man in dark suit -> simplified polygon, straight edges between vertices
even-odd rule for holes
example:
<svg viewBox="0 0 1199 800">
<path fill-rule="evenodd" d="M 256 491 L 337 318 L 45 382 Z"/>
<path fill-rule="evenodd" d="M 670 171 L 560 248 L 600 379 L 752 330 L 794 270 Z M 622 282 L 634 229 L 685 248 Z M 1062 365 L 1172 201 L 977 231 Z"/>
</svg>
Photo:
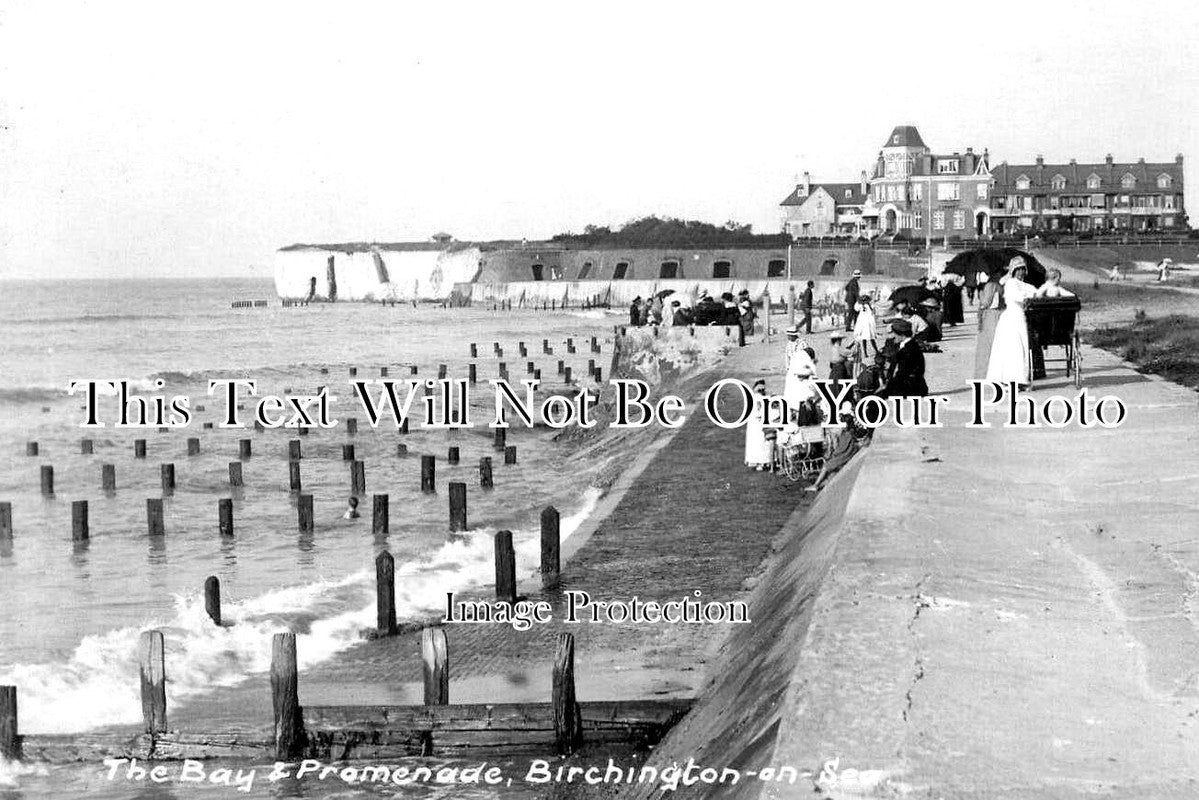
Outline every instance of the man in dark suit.
<svg viewBox="0 0 1199 800">
<path fill-rule="evenodd" d="M 803 314 L 803 320 L 801 325 L 807 333 L 812 333 L 812 327 L 813 297 L 814 282 L 809 280 L 804 291 L 801 296 L 800 306 Z"/>
<path fill-rule="evenodd" d="M 891 329 L 898 341 L 898 347 L 895 357 L 894 373 L 880 395 L 885 397 L 896 396 L 928 396 L 928 388 L 925 378 L 925 361 L 923 352 L 913 338 L 912 324 L 901 320 L 892 324 Z"/>
<path fill-rule="evenodd" d="M 857 311 L 855 307 L 858 302 L 860 295 L 860 278 L 861 274 L 860 270 L 854 270 L 851 278 L 844 287 L 844 297 L 846 305 L 846 331 L 853 331 L 857 316 Z"/>
</svg>

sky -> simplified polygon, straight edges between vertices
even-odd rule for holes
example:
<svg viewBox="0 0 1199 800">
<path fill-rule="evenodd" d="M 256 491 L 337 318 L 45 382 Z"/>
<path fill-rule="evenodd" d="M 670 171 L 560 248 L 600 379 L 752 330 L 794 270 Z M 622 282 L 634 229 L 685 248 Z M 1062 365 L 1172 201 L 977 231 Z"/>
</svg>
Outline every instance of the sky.
<svg viewBox="0 0 1199 800">
<path fill-rule="evenodd" d="M 1192 184 L 1198 155 L 1199 7 L 1192 2 L 820 3 L 572 2 L 307 3 L 0 2 L 0 278 L 271 276 L 275 249 L 296 242 L 425 240 L 443 230 L 462 240 L 541 237 L 651 214 L 752 224 L 759 233 L 779 231 L 778 205 L 805 169 L 817 181 L 856 180 L 896 124 L 914 124 L 936 152 L 989 148 L 993 161 L 1069 160 L 1187 158 L 1186 183 Z"/>
</svg>

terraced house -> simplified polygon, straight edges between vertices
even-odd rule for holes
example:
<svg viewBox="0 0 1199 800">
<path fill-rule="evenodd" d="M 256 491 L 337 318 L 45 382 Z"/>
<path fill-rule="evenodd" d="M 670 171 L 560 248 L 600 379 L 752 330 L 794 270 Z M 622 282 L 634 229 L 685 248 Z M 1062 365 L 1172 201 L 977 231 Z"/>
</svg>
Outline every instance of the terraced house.
<svg viewBox="0 0 1199 800">
<path fill-rule="evenodd" d="M 994 169 L 991 208 L 992 228 L 995 232 L 1050 231 L 1074 232 L 1105 231 L 1178 231 L 1188 227 L 1184 207 L 1183 156 L 1179 154 L 1173 162 L 1154 162 L 1116 163 L 1110 153 L 1102 163 L 1079 163 L 1073 159 L 1064 164 L 1046 164 L 1039 155 L 1033 164 L 1001 164 Z"/>
</svg>

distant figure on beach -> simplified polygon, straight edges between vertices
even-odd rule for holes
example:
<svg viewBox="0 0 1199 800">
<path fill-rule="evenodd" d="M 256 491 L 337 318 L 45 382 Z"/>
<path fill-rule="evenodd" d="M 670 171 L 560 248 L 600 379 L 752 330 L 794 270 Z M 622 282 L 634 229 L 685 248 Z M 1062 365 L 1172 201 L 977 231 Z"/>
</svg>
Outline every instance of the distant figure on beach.
<svg viewBox="0 0 1199 800">
<path fill-rule="evenodd" d="M 1106 271 L 1109 281 L 1118 281 L 1123 280 L 1119 264 L 1114 264 L 1110 270 Z"/>
<path fill-rule="evenodd" d="M 746 424 L 745 461 L 746 467 L 759 471 L 767 469 L 773 464 L 773 441 L 767 438 L 767 405 L 764 401 L 766 394 L 766 385 L 764 380 L 760 379 L 754 382 L 753 389 L 755 407 Z"/>
<path fill-rule="evenodd" d="M 747 299 L 742 299 L 739 305 L 739 320 L 742 331 L 742 340 L 753 335 L 755 329 L 756 315 L 751 302 Z"/>
<path fill-rule="evenodd" d="M 1035 288 L 1024 281 L 1027 271 L 1023 257 L 1017 257 L 1012 260 L 1009 274 L 1001 280 L 1005 307 L 999 317 L 989 359 L 986 380 L 1000 383 L 1015 382 L 1019 385 L 1030 385 L 1032 364 L 1024 305 L 1035 293 Z"/>
<path fill-rule="evenodd" d="M 317 280 L 315 276 L 311 276 L 310 280 L 308 293 L 304 299 L 304 302 L 310 302 L 314 299 L 316 292 L 316 284 Z"/>
<path fill-rule="evenodd" d="M 861 274 L 860 270 L 854 270 L 850 279 L 846 284 L 844 288 L 844 298 L 846 305 L 846 323 L 845 327 L 846 331 L 853 331 L 854 329 L 858 311 L 857 307 L 860 295 L 860 278 Z"/>
<path fill-rule="evenodd" d="M 803 314 L 803 318 L 801 325 L 806 333 L 812 333 L 813 311 L 813 299 L 814 282 L 809 279 L 801 296 L 800 307 Z"/>
<path fill-rule="evenodd" d="M 1001 312 L 1001 299 L 999 283 L 992 281 L 986 273 L 980 271 L 977 276 L 978 288 L 978 333 L 976 341 L 976 347 L 974 377 L 981 380 L 986 378 L 995 331 Z M 1013 262 L 1018 261 L 1024 263 L 1022 258 L 1017 257 Z"/>
<path fill-rule="evenodd" d="M 629 312 L 629 326 L 636 327 L 640 325 L 642 297 L 638 296 L 631 301 Z"/>
<path fill-rule="evenodd" d="M 915 396 L 922 397 L 928 395 L 928 388 L 925 376 L 925 363 L 924 354 L 914 339 L 912 325 L 903 320 L 892 323 L 891 329 L 898 343 L 895 359 L 895 372 L 880 393 L 883 397 L 902 396 Z"/>
<path fill-rule="evenodd" d="M 672 315 L 672 326 L 687 327 L 691 322 L 691 315 L 689 311 L 683 308 L 680 301 L 675 300 L 671 302 Z"/>
<path fill-rule="evenodd" d="M 1060 285 L 1061 279 L 1061 271 L 1057 269 L 1050 269 L 1047 273 L 1045 282 L 1041 286 L 1036 289 L 1035 296 L 1052 298 L 1073 297 L 1074 294 Z"/>
<path fill-rule="evenodd" d="M 655 296 L 650 304 L 649 311 L 649 320 L 652 325 L 661 325 L 663 321 L 663 312 L 664 304 L 661 296 Z"/>
<path fill-rule="evenodd" d="M 349 520 L 352 519 L 358 519 L 359 517 L 358 507 L 359 501 L 357 497 L 351 496 L 348 501 L 348 506 L 343 515 L 343 519 Z"/>
<path fill-rule="evenodd" d="M 1172 259 L 1167 257 L 1162 259 L 1157 266 L 1158 274 L 1158 282 L 1164 282 L 1169 280 L 1169 269 L 1172 264 Z"/>
</svg>

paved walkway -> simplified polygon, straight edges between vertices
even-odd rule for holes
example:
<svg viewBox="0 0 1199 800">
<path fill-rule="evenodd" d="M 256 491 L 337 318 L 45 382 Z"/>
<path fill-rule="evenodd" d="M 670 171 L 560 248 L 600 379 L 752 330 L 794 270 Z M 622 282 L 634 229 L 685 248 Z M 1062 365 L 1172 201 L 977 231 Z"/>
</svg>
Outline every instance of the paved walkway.
<svg viewBox="0 0 1199 800">
<path fill-rule="evenodd" d="M 1199 493 L 1199 423 L 1195 392 L 1137 372 L 1103 351 L 1084 347 L 1085 385 L 1092 395 L 1115 394 L 1128 405 L 1128 419 L 1119 429 L 967 429 L 968 395 L 962 388 L 973 362 L 973 335 L 961 330 L 928 360 L 931 390 L 953 397 L 944 429 L 881 429 L 866 456 L 827 579 L 820 591 L 787 699 L 771 762 L 818 769 L 828 759 L 839 759 L 839 770 L 861 770 L 828 790 L 832 797 L 1011 798 L 1199 798 Z M 1049 380 L 1037 385 L 1036 398 L 1075 393 L 1052 363 Z"/>
</svg>

